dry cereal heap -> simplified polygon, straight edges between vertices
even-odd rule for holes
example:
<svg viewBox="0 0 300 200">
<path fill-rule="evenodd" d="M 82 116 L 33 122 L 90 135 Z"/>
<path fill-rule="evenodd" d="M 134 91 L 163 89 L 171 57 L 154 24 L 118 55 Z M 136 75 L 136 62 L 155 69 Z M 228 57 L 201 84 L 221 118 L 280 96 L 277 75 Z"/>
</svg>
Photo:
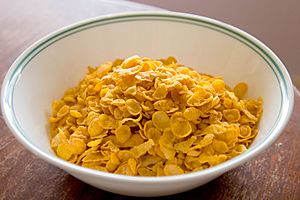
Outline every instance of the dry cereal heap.
<svg viewBox="0 0 300 200">
<path fill-rule="evenodd" d="M 253 100 L 241 99 L 247 91 L 247 84 L 241 82 L 232 90 L 226 85 L 221 77 L 215 77 L 199 73 L 188 67 L 181 65 L 172 57 L 166 59 L 154 60 L 135 56 L 122 60 L 118 59 L 112 63 L 108 62 L 96 68 L 89 67 L 87 75 L 76 87 L 68 89 L 60 100 L 54 100 L 52 106 L 52 115 L 49 120 L 51 125 L 51 146 L 57 155 L 63 159 L 81 166 L 108 172 L 133 176 L 161 176 L 176 175 L 204 169 L 214 166 L 240 154 L 247 150 L 258 132 L 257 125 L 262 113 L 262 99 Z"/>
</svg>

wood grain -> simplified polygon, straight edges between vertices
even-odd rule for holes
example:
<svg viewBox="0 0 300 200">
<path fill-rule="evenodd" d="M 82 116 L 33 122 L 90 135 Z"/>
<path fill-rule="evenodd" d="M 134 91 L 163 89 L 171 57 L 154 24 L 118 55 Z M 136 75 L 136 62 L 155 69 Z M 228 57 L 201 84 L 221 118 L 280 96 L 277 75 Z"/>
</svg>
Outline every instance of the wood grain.
<svg viewBox="0 0 300 200">
<path fill-rule="evenodd" d="M 300 193 L 300 122 L 300 98 L 299 91 L 295 90 L 295 107 L 290 122 L 279 139 L 264 153 L 243 165 L 227 173 L 203 186 L 187 192 L 166 197 L 163 199 L 300 199 Z M 119 1 L 102 1 L 98 0 L 78 1 L 65 0 L 63 1 L 39 0 L 18 1 L 0 0 L 0 42 L 0 72 L 1 80 L 15 58 L 27 47 L 33 42 L 48 33 L 63 26 L 85 18 L 110 13 L 133 10 L 140 10 L 155 9 L 150 7 L 124 3 Z M 38 158 L 27 150 L 14 138 L 5 124 L 3 119 L 0 115 L 0 199 L 126 199 L 137 199 L 137 198 L 122 196 L 99 190 L 76 179 L 59 169 Z"/>
</svg>

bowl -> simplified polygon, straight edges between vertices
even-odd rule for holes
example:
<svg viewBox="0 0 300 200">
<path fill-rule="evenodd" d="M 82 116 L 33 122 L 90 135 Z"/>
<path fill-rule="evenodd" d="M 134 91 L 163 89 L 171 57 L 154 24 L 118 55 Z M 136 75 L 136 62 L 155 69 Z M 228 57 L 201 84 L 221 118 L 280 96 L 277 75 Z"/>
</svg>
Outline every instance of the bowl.
<svg viewBox="0 0 300 200">
<path fill-rule="evenodd" d="M 2 88 L 1 104 L 4 117 L 7 124 L 14 136 L 29 150 L 42 159 L 64 170 L 73 176 L 91 185 L 104 190 L 125 195 L 140 196 L 156 196 L 167 195 L 186 191 L 199 186 L 248 161 L 262 152 L 276 140 L 289 120 L 293 106 L 293 86 L 288 73 L 280 59 L 264 44 L 244 31 L 219 21 L 204 17 L 188 14 L 169 12 L 138 12 L 112 15 L 85 20 L 63 28 L 44 37 L 25 50 L 12 65 L 5 78 Z M 48 118 L 51 111 L 51 100 L 60 98 L 65 90 L 70 87 L 75 86 L 84 75 L 88 65 L 99 65 L 109 60 L 137 55 L 153 58 L 163 58 L 171 55 L 177 58 L 180 62 L 193 67 L 198 71 L 208 74 L 223 76 L 226 83 L 233 85 L 242 81 L 248 83 L 249 87 L 248 97 L 255 98 L 261 96 L 264 101 L 264 111 L 259 126 L 259 133 L 253 143 L 247 151 L 236 157 L 214 167 L 200 171 L 181 175 L 161 177 L 135 177 L 113 174 L 86 168 L 72 164 L 57 157 L 50 147 L 48 125 Z"/>
</svg>

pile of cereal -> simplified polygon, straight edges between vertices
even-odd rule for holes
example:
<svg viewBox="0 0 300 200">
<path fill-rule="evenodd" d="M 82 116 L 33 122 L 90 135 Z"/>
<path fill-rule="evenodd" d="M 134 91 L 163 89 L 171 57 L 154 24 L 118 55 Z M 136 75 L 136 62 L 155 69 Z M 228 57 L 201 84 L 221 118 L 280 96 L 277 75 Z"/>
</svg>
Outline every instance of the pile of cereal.
<svg viewBox="0 0 300 200">
<path fill-rule="evenodd" d="M 160 60 L 154 60 L 134 56 L 123 60 L 117 60 L 112 63 L 108 62 L 96 68 L 89 67 L 87 75 L 76 87 L 67 90 L 62 99 L 53 101 L 52 108 L 53 113 L 49 120 L 51 125 L 51 146 L 59 157 L 70 162 L 86 167 L 113 173 L 135 176 L 161 176 L 182 174 L 211 167 L 238 155 L 247 149 L 257 134 L 257 125 L 262 113 L 262 99 L 252 100 L 241 99 L 247 91 L 247 85 L 243 83 L 238 84 L 232 91 L 221 78 L 199 73 L 188 67 L 181 65 L 172 57 Z"/>
</svg>

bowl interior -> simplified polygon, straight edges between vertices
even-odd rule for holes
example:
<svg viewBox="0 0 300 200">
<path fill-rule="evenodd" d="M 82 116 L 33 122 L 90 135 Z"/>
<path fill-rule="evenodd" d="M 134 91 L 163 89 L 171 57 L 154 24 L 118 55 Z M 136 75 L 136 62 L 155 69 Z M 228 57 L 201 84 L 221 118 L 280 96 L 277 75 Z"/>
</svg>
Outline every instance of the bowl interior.
<svg viewBox="0 0 300 200">
<path fill-rule="evenodd" d="M 251 148 L 255 148 L 268 137 L 278 121 L 283 102 L 281 87 L 282 81 L 280 75 L 280 71 L 276 71 L 276 66 L 271 62 L 269 57 L 247 39 L 225 27 L 209 22 L 200 20 L 196 21 L 180 18 L 156 16 L 148 17 L 138 16 L 140 17 L 122 17 L 105 20 L 96 20 L 70 27 L 64 31 L 60 31 L 50 37 L 44 39 L 27 51 L 26 55 L 21 56 L 15 70 L 18 78 L 13 88 L 12 105 L 15 116 L 25 138 L 44 152 L 55 156 L 50 146 L 48 132 L 48 118 L 50 114 L 52 100 L 60 98 L 67 88 L 75 86 L 84 75 L 88 65 L 97 66 L 106 61 L 136 55 L 154 58 L 163 58 L 171 55 L 177 58 L 179 62 L 191 66 L 200 72 L 224 77 L 226 83 L 233 86 L 239 82 L 246 82 L 249 86 L 248 97 L 255 98 L 261 96 L 264 101 L 264 112 L 260 124 L 260 132 Z"/>
</svg>

